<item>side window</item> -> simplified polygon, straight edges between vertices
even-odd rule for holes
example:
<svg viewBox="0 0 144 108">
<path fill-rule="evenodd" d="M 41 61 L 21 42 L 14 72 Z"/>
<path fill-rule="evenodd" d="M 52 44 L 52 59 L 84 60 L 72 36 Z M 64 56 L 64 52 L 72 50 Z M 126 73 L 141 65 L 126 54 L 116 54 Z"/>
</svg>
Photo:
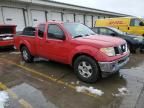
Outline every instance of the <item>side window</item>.
<svg viewBox="0 0 144 108">
<path fill-rule="evenodd" d="M 48 27 L 48 38 L 53 39 L 62 39 L 64 36 L 64 32 L 62 31 L 58 25 L 54 24 L 50 24 Z"/>
<path fill-rule="evenodd" d="M 107 30 L 107 35 L 115 36 L 117 34 L 115 32 L 111 30 Z"/>
<path fill-rule="evenodd" d="M 107 29 L 103 28 L 99 28 L 99 33 L 103 35 L 107 35 L 108 31 L 107 33 Z"/>
<path fill-rule="evenodd" d="M 45 25 L 46 24 L 40 24 L 38 28 L 38 36 L 42 38 L 44 37 Z"/>
<path fill-rule="evenodd" d="M 130 26 L 140 26 L 140 23 L 141 21 L 137 19 L 131 19 Z"/>
<path fill-rule="evenodd" d="M 32 36 L 35 36 L 35 28 L 33 27 L 27 27 L 23 30 L 22 35 Z"/>
<path fill-rule="evenodd" d="M 98 30 L 99 32 L 98 28 L 91 29 L 94 31 L 94 32 L 98 34 L 99 33 Z"/>
</svg>

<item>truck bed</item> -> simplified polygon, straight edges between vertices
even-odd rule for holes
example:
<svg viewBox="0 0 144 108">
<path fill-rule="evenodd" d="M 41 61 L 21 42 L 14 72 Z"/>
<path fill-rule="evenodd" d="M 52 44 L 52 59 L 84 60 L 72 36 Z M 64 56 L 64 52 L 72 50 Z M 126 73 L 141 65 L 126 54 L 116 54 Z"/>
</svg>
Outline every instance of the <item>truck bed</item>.
<svg viewBox="0 0 144 108">
<path fill-rule="evenodd" d="M 31 48 L 30 52 L 35 55 L 36 54 L 35 51 L 36 48 L 34 47 L 36 47 L 35 36 L 21 35 L 16 35 L 14 38 L 14 44 L 16 48 L 20 50 L 21 46 L 18 46 L 22 44 L 20 43 L 28 43 L 29 46 L 26 47 L 29 47 L 30 50 Z"/>
</svg>

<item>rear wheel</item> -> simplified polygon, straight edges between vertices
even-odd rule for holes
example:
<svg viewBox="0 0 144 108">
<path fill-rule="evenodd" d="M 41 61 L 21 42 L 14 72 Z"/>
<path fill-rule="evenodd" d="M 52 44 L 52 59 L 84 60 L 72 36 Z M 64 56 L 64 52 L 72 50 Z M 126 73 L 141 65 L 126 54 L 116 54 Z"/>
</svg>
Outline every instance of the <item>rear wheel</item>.
<svg viewBox="0 0 144 108">
<path fill-rule="evenodd" d="M 100 77 L 100 71 L 98 67 L 98 65 L 95 60 L 94 60 L 90 57 L 83 55 L 84 56 L 80 56 L 75 60 L 74 65 L 74 69 L 76 73 L 78 78 L 83 81 L 89 83 L 93 83 L 97 81 Z"/>
<path fill-rule="evenodd" d="M 21 53 L 22 57 L 25 62 L 29 63 L 33 62 L 34 57 L 30 54 L 30 52 L 27 47 L 26 48 L 25 46 L 21 48 Z"/>
</svg>

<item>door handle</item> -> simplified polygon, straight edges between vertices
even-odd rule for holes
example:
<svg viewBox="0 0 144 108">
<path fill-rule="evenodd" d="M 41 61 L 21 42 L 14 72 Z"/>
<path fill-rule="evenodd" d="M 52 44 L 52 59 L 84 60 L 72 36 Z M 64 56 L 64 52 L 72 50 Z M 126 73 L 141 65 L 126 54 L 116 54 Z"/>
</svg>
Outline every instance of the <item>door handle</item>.
<svg viewBox="0 0 144 108">
<path fill-rule="evenodd" d="M 46 43 L 49 43 L 49 41 L 46 41 Z"/>
<path fill-rule="evenodd" d="M 128 27 L 128 30 L 130 30 L 130 27 Z"/>
</svg>

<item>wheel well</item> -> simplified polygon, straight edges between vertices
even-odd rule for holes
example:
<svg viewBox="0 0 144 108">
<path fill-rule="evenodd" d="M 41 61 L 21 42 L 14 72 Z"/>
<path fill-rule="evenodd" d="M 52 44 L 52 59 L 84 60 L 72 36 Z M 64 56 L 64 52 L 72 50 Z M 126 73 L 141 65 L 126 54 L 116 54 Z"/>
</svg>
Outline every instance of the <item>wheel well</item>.
<svg viewBox="0 0 144 108">
<path fill-rule="evenodd" d="M 79 53 L 75 55 L 72 60 L 72 67 L 74 65 L 74 61 L 80 56 L 84 55 L 89 57 L 93 59 L 97 62 L 94 57 L 88 54 L 84 53 Z"/>
<path fill-rule="evenodd" d="M 20 47 L 20 52 L 22 48 L 23 47 L 27 45 L 21 44 Z"/>
<path fill-rule="evenodd" d="M 144 33 L 142 36 L 144 37 Z"/>
</svg>

